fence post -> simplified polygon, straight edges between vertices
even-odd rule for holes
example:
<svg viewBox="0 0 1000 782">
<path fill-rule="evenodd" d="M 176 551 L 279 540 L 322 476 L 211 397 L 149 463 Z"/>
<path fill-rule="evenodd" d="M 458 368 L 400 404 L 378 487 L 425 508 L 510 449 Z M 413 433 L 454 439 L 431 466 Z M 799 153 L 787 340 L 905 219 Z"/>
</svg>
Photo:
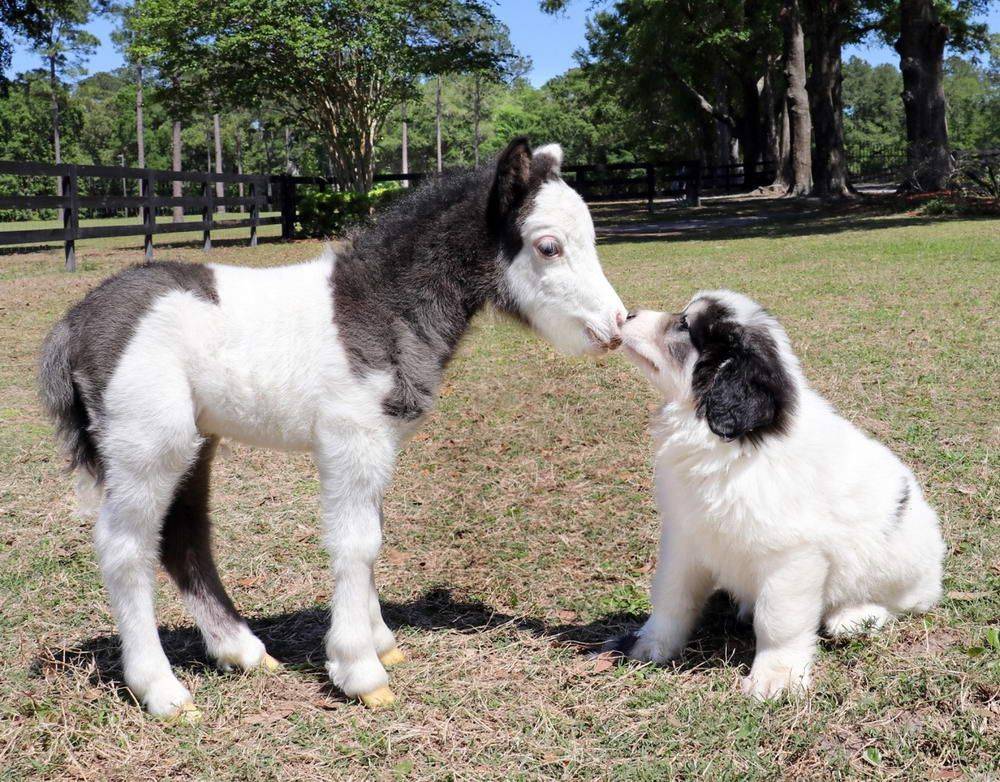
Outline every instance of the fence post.
<svg viewBox="0 0 1000 782">
<path fill-rule="evenodd" d="M 67 271 L 76 272 L 75 241 L 79 226 L 78 182 L 76 166 L 71 164 L 68 168 L 68 174 L 62 178 L 62 195 L 69 200 L 69 204 L 63 208 L 63 220 L 65 236 L 65 267 Z"/>
<path fill-rule="evenodd" d="M 258 181 L 255 179 L 250 181 L 249 186 L 249 193 L 252 201 L 250 208 L 250 247 L 257 247 L 257 225 L 259 217 L 259 209 L 257 197 L 257 187 Z"/>
<path fill-rule="evenodd" d="M 204 224 L 203 233 L 203 251 L 211 251 L 211 228 L 213 220 L 214 202 L 213 189 L 213 183 L 207 178 L 202 185 L 202 220 Z"/>
<path fill-rule="evenodd" d="M 654 208 L 654 201 L 656 193 L 656 171 L 655 166 L 647 164 L 646 167 L 646 177 L 648 197 L 648 212 L 652 215 Z"/>
<path fill-rule="evenodd" d="M 140 180 L 144 202 L 142 206 L 142 217 L 145 230 L 144 245 L 145 261 L 153 261 L 153 235 L 155 223 L 155 209 L 153 205 L 153 199 L 155 195 L 155 176 L 150 170 L 144 178 Z"/>
<path fill-rule="evenodd" d="M 282 188 L 282 238 L 286 240 L 292 239 L 294 235 L 294 227 L 296 208 L 296 186 L 291 176 L 286 174 L 281 178 Z"/>
</svg>

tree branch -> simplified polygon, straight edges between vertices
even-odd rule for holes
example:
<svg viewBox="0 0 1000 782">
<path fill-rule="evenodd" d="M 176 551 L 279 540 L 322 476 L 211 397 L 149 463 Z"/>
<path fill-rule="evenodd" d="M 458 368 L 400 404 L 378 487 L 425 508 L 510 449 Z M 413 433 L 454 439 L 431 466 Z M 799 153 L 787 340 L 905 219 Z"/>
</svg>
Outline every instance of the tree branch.
<svg viewBox="0 0 1000 782">
<path fill-rule="evenodd" d="M 664 68 L 670 77 L 674 79 L 684 92 L 688 94 L 695 102 L 700 109 L 716 119 L 722 122 L 734 130 L 736 129 L 736 122 L 727 112 L 713 104 L 698 92 L 696 88 L 669 65 L 664 65 Z"/>
</svg>

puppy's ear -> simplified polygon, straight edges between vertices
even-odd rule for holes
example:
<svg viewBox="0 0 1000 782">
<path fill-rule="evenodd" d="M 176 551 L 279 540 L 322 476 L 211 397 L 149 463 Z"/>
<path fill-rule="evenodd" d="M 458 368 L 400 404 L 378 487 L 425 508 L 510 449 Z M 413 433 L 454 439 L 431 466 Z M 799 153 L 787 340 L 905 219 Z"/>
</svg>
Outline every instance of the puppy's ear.
<svg viewBox="0 0 1000 782">
<path fill-rule="evenodd" d="M 728 441 L 746 437 L 756 444 L 766 435 L 784 431 L 795 400 L 795 392 L 791 379 L 781 363 L 777 348 L 768 334 L 727 322 L 698 360 L 692 374 L 698 416 L 704 417 L 712 432 Z"/>
<path fill-rule="evenodd" d="M 527 138 L 521 137 L 513 139 L 499 157 L 487 207 L 487 218 L 492 228 L 501 228 L 510 216 L 514 213 L 528 193 L 532 159 L 532 153 Z"/>
</svg>

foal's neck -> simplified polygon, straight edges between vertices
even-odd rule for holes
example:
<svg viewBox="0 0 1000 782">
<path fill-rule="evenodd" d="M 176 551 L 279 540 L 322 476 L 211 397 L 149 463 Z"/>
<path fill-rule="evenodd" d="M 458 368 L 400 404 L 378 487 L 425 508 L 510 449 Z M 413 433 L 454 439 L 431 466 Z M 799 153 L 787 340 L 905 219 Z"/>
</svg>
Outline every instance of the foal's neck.
<svg viewBox="0 0 1000 782">
<path fill-rule="evenodd" d="M 433 404 L 440 377 L 476 311 L 498 294 L 501 274 L 498 264 L 499 242 L 488 234 L 485 213 L 489 179 L 480 171 L 431 183 L 404 197 L 395 207 L 381 216 L 375 225 L 354 238 L 353 247 L 335 262 L 333 280 L 336 323 L 355 372 L 362 375 L 372 371 L 389 371 L 395 376 L 394 389 L 382 404 L 387 414 L 407 420 L 419 417 Z"/>
</svg>

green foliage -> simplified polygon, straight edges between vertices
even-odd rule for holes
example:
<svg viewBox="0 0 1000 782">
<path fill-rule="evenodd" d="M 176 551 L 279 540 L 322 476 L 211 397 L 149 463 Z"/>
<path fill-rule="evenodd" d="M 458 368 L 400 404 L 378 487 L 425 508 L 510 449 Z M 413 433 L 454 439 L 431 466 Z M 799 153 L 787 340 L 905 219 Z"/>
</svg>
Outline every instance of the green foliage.
<svg viewBox="0 0 1000 782">
<path fill-rule="evenodd" d="M 274 0 L 264 3 L 253 0 L 225 0 L 207 7 L 199 0 L 138 0 L 132 22 L 134 31 L 133 56 L 172 76 L 172 91 L 178 95 L 210 95 L 212 102 L 256 108 L 263 98 L 271 98 L 327 144 L 330 165 L 340 181 L 363 191 L 371 185 L 375 146 L 388 113 L 411 93 L 417 75 L 498 68 L 499 52 L 484 43 L 482 31 L 493 23 L 492 13 L 478 0 Z"/>
<path fill-rule="evenodd" d="M 395 183 L 376 184 L 368 192 L 348 191 L 306 191 L 299 198 L 298 214 L 299 218 L 299 231 L 305 236 L 321 238 L 328 238 L 342 235 L 353 225 L 365 221 L 395 198 L 406 191 Z"/>
<path fill-rule="evenodd" d="M 948 126 L 952 146 L 961 149 L 991 149 L 1000 148 L 1000 34 L 992 37 L 989 63 L 984 64 L 954 56 L 947 58 L 945 62 L 944 86 L 948 101 Z"/>
<path fill-rule="evenodd" d="M 904 149 L 906 141 L 905 121 L 902 97 L 902 77 L 898 68 L 888 64 L 873 66 L 864 60 L 855 56 L 850 58 L 843 68 L 844 134 L 847 148 L 854 150 L 871 146 Z"/>
</svg>

